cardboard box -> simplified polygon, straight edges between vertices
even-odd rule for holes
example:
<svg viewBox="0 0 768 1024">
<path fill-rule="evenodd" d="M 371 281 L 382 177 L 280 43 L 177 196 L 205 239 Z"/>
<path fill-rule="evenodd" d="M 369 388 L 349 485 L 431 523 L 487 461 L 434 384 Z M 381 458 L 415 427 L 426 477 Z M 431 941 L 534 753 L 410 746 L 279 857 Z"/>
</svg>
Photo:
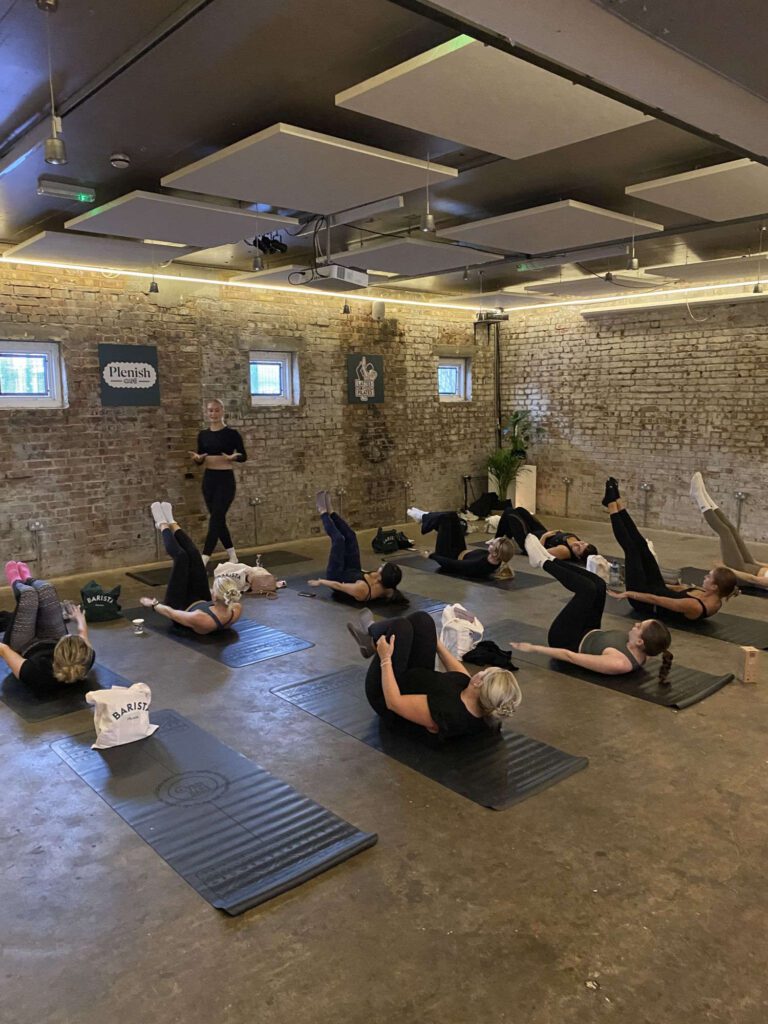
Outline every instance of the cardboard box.
<svg viewBox="0 0 768 1024">
<path fill-rule="evenodd" d="M 742 646 L 741 649 L 743 655 L 739 673 L 739 677 L 743 683 L 756 683 L 758 675 L 758 657 L 760 653 L 758 648 L 751 646 Z"/>
</svg>

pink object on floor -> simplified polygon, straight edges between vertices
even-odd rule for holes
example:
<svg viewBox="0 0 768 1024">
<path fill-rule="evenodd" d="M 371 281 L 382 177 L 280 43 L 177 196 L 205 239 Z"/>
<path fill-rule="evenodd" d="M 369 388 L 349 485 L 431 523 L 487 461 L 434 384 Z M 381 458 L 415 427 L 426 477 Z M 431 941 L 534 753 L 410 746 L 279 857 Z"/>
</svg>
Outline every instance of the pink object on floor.
<svg viewBox="0 0 768 1024">
<path fill-rule="evenodd" d="M 32 575 L 30 570 L 27 564 L 19 561 L 17 563 L 19 574 L 21 581 L 25 581 L 29 579 Z"/>
<path fill-rule="evenodd" d="M 15 561 L 8 561 L 5 566 L 5 574 L 9 584 L 12 585 L 16 582 L 22 579 L 18 563 Z"/>
</svg>

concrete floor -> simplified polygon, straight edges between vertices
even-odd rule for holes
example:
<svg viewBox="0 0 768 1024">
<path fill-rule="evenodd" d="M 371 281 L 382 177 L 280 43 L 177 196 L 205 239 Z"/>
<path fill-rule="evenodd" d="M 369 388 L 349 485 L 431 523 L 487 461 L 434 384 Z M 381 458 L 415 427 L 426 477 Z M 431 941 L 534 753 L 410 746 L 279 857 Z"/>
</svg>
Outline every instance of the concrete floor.
<svg viewBox="0 0 768 1024">
<path fill-rule="evenodd" d="M 278 681 L 301 681 L 355 661 L 343 609 L 284 592 L 276 603 L 249 599 L 247 614 L 312 640 L 315 648 L 235 671 L 156 635 L 137 638 L 123 621 L 93 630 L 99 659 L 125 676 L 151 684 L 154 706 L 174 708 L 361 829 L 379 832 L 378 846 L 287 894 L 232 920 L 210 907 L 51 751 L 51 741 L 90 728 L 89 711 L 29 726 L 0 704 L 2 815 L 2 1020 L 8 1024 L 102 1024 L 106 1021 L 177 1024 L 355 1024 L 364 1022 L 584 1024 L 605 1020 L 633 1024 L 765 1024 L 767 1004 L 764 963 L 768 940 L 765 851 L 768 846 L 768 762 L 766 665 L 756 687 L 735 683 L 698 705 L 679 713 L 527 666 L 519 674 L 525 700 L 514 723 L 521 731 L 591 759 L 589 769 L 505 812 L 491 812 L 454 794 L 269 693 Z M 546 624 L 562 605 L 555 585 L 509 594 L 410 571 L 406 589 L 466 602 L 487 624 L 507 616 Z M 676 633 L 675 654 L 687 664 L 719 673 L 737 668 L 738 647 Z M 663 563 L 710 565 L 717 552 L 712 539 L 650 531 Z M 611 552 L 608 525 L 570 521 L 570 527 Z M 121 574 L 98 573 L 102 583 L 121 582 L 126 607 L 148 589 Z M 287 569 L 290 574 L 321 566 L 325 544 L 311 540 L 292 546 L 316 559 Z M 767 601 L 741 596 L 729 611 L 764 619 Z M 86 576 L 61 582 L 62 596 L 75 597 Z"/>
</svg>

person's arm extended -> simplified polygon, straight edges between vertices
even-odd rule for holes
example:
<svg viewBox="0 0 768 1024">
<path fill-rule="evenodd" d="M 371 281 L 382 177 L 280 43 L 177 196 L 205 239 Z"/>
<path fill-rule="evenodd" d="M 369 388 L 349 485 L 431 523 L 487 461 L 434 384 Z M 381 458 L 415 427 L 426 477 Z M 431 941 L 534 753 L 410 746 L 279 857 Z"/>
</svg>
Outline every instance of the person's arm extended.
<svg viewBox="0 0 768 1024">
<path fill-rule="evenodd" d="M 156 602 L 152 599 L 142 597 L 141 602 L 145 607 L 150 607 L 159 614 L 202 635 L 212 632 L 216 629 L 215 623 L 205 612 L 199 611 L 188 612 L 175 609 L 161 602 Z"/>
<path fill-rule="evenodd" d="M 70 617 L 76 626 L 77 632 L 86 642 L 89 642 L 88 626 L 82 608 L 77 605 L 73 605 L 70 610 Z"/>
<path fill-rule="evenodd" d="M 509 646 L 523 653 L 539 653 L 559 661 L 567 662 L 594 672 L 607 675 L 624 674 L 632 671 L 632 666 L 628 659 L 615 648 L 608 648 L 600 654 L 586 654 L 561 648 L 557 648 L 521 642 L 511 642 Z"/>
<path fill-rule="evenodd" d="M 394 638 L 379 637 L 376 646 L 380 660 L 382 680 L 382 688 L 386 705 L 388 709 L 403 718 L 425 728 L 431 733 L 437 733 L 439 730 L 430 713 L 426 695 L 405 695 L 401 694 L 393 669 L 391 660 L 395 642 Z"/>
<path fill-rule="evenodd" d="M 445 670 L 449 672 L 461 672 L 469 677 L 471 674 L 460 660 L 455 657 L 439 640 L 437 643 L 437 654 Z"/>
<path fill-rule="evenodd" d="M 343 583 L 321 578 L 308 580 L 308 585 L 315 587 L 323 585 L 328 587 L 333 590 L 345 593 L 361 603 L 365 601 L 368 597 L 369 592 L 367 584 L 362 580 L 351 583 Z"/>
<path fill-rule="evenodd" d="M 567 545 L 562 544 L 547 549 L 547 553 L 556 559 L 561 560 L 570 560 L 572 557 L 572 553 Z"/>
<path fill-rule="evenodd" d="M 21 667 L 25 663 L 26 659 L 16 652 L 5 643 L 0 643 L 0 656 L 5 662 L 9 669 L 16 678 L 20 678 Z"/>
<path fill-rule="evenodd" d="M 643 602 L 678 613 L 687 619 L 694 620 L 701 618 L 703 610 L 697 600 L 684 598 L 680 599 L 634 591 L 617 592 L 608 591 L 609 595 L 619 600 L 625 598 Z"/>
</svg>

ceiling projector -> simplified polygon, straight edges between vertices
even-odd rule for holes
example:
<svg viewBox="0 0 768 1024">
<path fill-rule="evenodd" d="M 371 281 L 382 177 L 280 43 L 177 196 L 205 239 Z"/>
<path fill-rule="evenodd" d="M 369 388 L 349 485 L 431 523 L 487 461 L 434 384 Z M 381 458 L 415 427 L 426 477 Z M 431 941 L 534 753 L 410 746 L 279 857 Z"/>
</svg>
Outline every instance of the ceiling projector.
<svg viewBox="0 0 768 1024">
<path fill-rule="evenodd" d="M 331 264 L 319 266 L 291 276 L 292 283 L 304 287 L 313 288 L 323 291 L 345 292 L 358 289 L 367 288 L 369 281 L 368 274 L 363 272 L 339 265 Z"/>
</svg>

